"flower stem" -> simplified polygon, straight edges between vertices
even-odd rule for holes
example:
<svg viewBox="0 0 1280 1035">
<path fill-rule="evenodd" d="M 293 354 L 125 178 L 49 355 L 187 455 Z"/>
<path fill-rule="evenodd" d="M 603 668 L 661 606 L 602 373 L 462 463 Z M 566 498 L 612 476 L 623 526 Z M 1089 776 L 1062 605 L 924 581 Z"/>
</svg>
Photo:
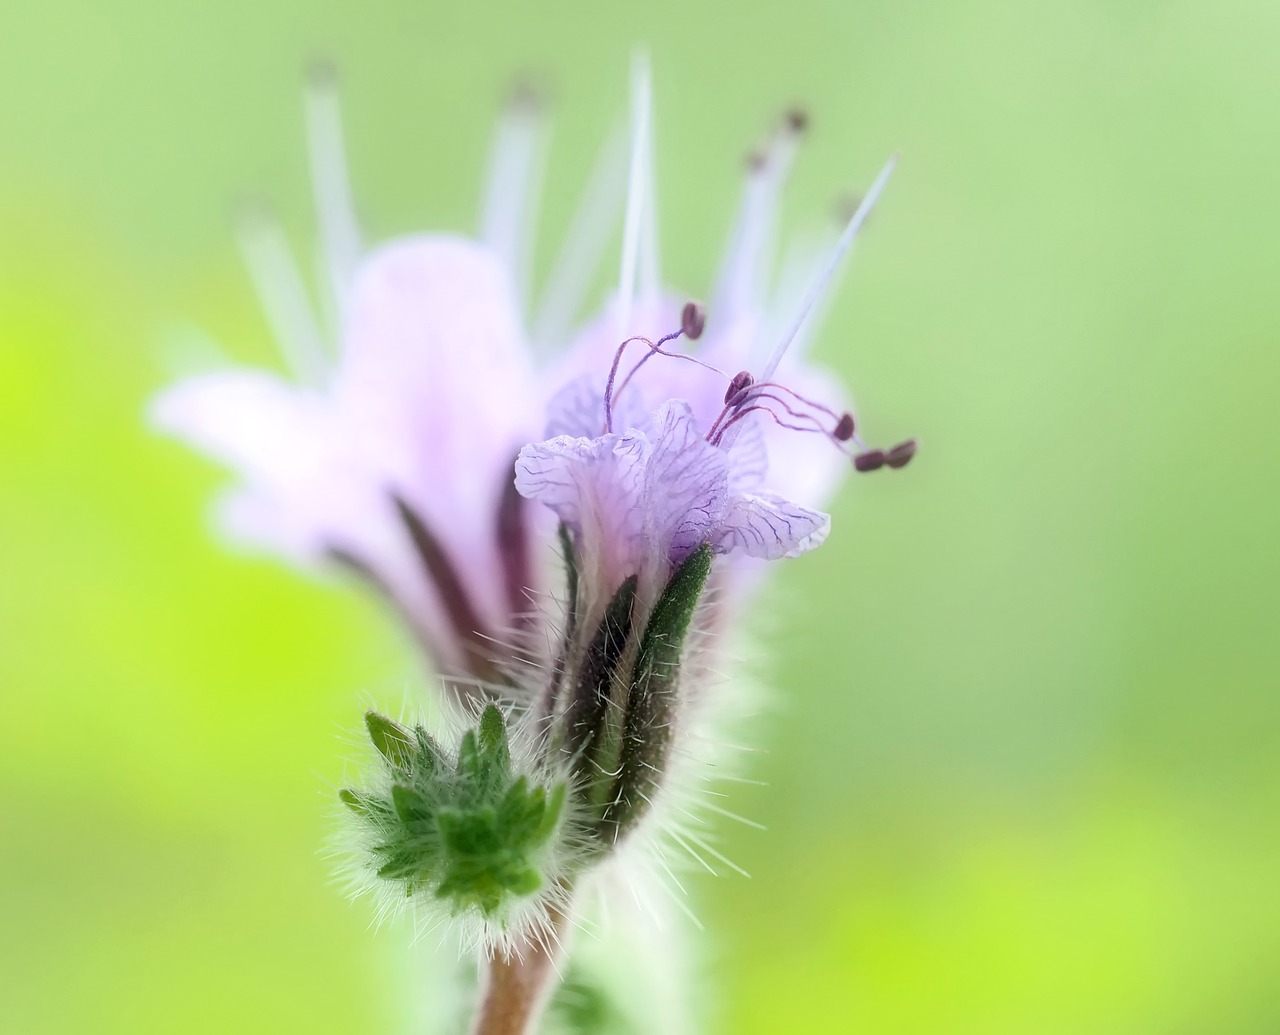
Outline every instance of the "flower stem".
<svg viewBox="0 0 1280 1035">
<path fill-rule="evenodd" d="M 526 944 L 522 953 L 505 956 L 494 954 L 487 959 L 479 1005 L 470 1035 L 534 1035 L 544 1009 L 551 996 L 557 975 L 558 935 L 564 924 L 564 915 L 553 913 L 551 930 L 544 937 Z"/>
</svg>

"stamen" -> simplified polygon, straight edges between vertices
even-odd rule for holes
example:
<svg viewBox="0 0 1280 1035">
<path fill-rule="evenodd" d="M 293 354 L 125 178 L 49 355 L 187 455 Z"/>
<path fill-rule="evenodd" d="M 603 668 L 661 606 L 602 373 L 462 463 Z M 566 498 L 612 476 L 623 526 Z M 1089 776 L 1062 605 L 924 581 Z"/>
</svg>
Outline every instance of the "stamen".
<svg viewBox="0 0 1280 1035">
<path fill-rule="evenodd" d="M 323 253 L 329 279 L 330 317 L 335 330 L 342 325 L 361 250 L 360 236 L 351 195 L 344 146 L 335 67 L 327 62 L 318 62 L 309 69 L 305 94 L 306 125 L 314 195 Z"/>
<path fill-rule="evenodd" d="M 726 432 L 752 412 L 764 412 L 779 426 L 789 430 L 810 433 L 826 433 L 820 426 L 806 426 L 789 423 L 783 420 L 773 408 L 765 404 L 754 404 L 735 410 L 732 417 L 719 429 L 714 438 L 708 439 L 712 445 L 721 445 Z M 798 413 L 782 402 L 781 407 L 797 419 L 812 419 L 810 415 Z"/>
<path fill-rule="evenodd" d="M 619 128 L 608 136 L 602 147 L 542 294 L 541 308 L 534 323 L 534 339 L 542 349 L 561 343 L 580 310 L 588 287 L 599 265 L 624 204 L 627 160 L 625 135 Z"/>
<path fill-rule="evenodd" d="M 918 442 L 914 439 L 909 439 L 892 447 L 886 455 L 885 462 L 890 468 L 901 469 L 907 465 L 918 450 Z"/>
<path fill-rule="evenodd" d="M 762 294 L 770 273 L 768 260 L 775 230 L 778 202 L 796 152 L 799 138 L 807 127 L 807 118 L 801 110 L 794 109 L 785 115 L 782 126 L 764 148 L 751 152 L 747 159 L 748 174 L 735 223 L 728 240 L 714 296 L 714 311 L 729 322 L 746 309 Z"/>
<path fill-rule="evenodd" d="M 613 402 L 627 386 L 640 368 L 654 354 L 689 362 L 722 376 L 727 376 L 718 368 L 694 356 L 665 350 L 662 346 L 686 333 L 682 328 L 661 337 L 656 343 L 641 336 L 633 336 L 623 341 L 616 351 L 607 382 L 604 397 L 605 419 L 605 432 L 612 432 Z M 641 342 L 648 346 L 649 351 L 643 356 L 627 374 L 615 390 L 614 385 L 622 357 L 628 346 L 636 342 Z M 690 305 L 701 305 L 697 303 L 688 303 L 685 308 L 687 312 Z"/>
<path fill-rule="evenodd" d="M 651 134 L 650 130 L 652 97 L 648 60 L 641 51 L 633 59 L 631 91 L 632 116 L 631 161 L 628 179 L 628 190 L 623 242 L 622 262 L 619 289 L 619 308 L 620 330 L 623 334 L 629 326 L 636 293 L 636 276 L 640 250 L 644 207 L 648 203 L 647 192 L 650 164 Z"/>
<path fill-rule="evenodd" d="M 854 456 L 853 465 L 855 470 L 861 473 L 867 473 L 878 469 L 885 465 L 887 458 L 885 452 L 879 449 L 873 449 Z"/>
<path fill-rule="evenodd" d="M 721 445 L 729 431 L 750 413 L 763 410 L 779 425 L 788 429 L 820 433 L 843 451 L 845 443 L 850 440 L 857 442 L 853 415 L 847 412 L 840 414 L 821 403 L 806 397 L 785 385 L 774 382 L 755 382 L 748 371 L 741 371 L 730 383 L 725 396 L 725 407 L 713 423 L 705 439 L 713 445 Z M 802 426 L 785 422 L 774 408 L 782 409 L 792 420 L 808 422 Z"/>
<path fill-rule="evenodd" d="M 705 306 L 697 300 L 690 300 L 683 307 L 681 317 L 681 329 L 685 337 L 691 340 L 698 340 L 705 329 L 706 316 Z"/>
<path fill-rule="evenodd" d="M 302 382 L 314 385 L 324 384 L 329 364 L 323 338 L 303 280 L 279 221 L 265 204 L 256 203 L 243 209 L 237 220 L 237 235 L 243 258 L 272 332 L 291 372 Z"/>
<path fill-rule="evenodd" d="M 531 232 L 545 164 L 546 142 L 544 107 L 535 90 L 523 81 L 515 86 L 499 120 L 491 148 L 481 211 L 481 240 L 499 255 L 508 269 L 522 296 L 525 292 L 529 254 L 533 236 Z"/>
<path fill-rule="evenodd" d="M 725 394 L 724 401 L 727 406 L 743 391 L 755 383 L 753 375 L 748 370 L 742 370 L 733 377 Z"/>
<path fill-rule="evenodd" d="M 824 293 L 847 251 L 853 243 L 884 188 L 897 163 L 898 157 L 895 153 L 884 166 L 842 233 L 824 269 L 818 274 L 788 328 L 775 348 L 761 375 L 763 381 L 771 378 L 811 311 Z"/>
<path fill-rule="evenodd" d="M 644 205 L 639 260 L 639 297 L 650 304 L 661 296 L 660 251 L 657 220 L 658 208 L 656 192 L 656 153 L 653 141 L 652 94 L 647 54 L 642 57 L 645 63 L 644 74 L 649 94 L 650 115 L 644 149 L 645 201 Z"/>
</svg>

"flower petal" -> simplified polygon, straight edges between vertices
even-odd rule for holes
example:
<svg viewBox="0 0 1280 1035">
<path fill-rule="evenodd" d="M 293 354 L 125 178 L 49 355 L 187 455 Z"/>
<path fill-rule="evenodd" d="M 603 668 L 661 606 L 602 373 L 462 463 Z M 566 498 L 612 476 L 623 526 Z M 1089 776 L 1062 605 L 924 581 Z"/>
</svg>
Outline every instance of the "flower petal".
<svg viewBox="0 0 1280 1035">
<path fill-rule="evenodd" d="M 672 565 L 682 563 L 694 549 L 708 540 L 727 512 L 729 459 L 725 452 L 708 444 L 698 430 L 689 404 L 681 400 L 673 400 L 663 405 L 656 415 L 653 451 L 645 470 L 644 507 L 647 534 L 656 547 L 665 551 Z"/>
<path fill-rule="evenodd" d="M 495 522 L 519 446 L 537 435 L 542 421 L 532 368 L 509 275 L 496 255 L 476 243 L 444 235 L 406 238 L 377 250 L 366 262 L 356 284 L 335 396 L 345 426 L 362 437 L 361 447 L 369 462 L 432 528 L 454 563 L 467 569 L 477 605 L 501 627 L 507 625 L 509 596 Z"/>
<path fill-rule="evenodd" d="M 830 522 L 828 515 L 802 507 L 771 493 L 737 495 L 729 501 L 728 510 L 713 546 L 719 553 L 742 552 L 749 556 L 771 560 L 798 556 L 820 545 L 827 538 Z"/>
</svg>

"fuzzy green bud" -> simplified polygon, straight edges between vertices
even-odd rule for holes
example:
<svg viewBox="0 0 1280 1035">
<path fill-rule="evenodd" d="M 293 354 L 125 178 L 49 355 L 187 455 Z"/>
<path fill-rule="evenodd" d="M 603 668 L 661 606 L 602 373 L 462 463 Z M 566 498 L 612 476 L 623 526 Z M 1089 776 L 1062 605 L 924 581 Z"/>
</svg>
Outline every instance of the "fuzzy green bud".
<svg viewBox="0 0 1280 1035">
<path fill-rule="evenodd" d="M 380 756 L 381 771 L 372 789 L 342 789 L 338 796 L 357 822 L 376 877 L 400 885 L 406 895 L 426 894 L 446 902 L 455 915 L 475 908 L 485 920 L 500 920 L 514 900 L 532 895 L 548 885 L 548 853 L 565 815 L 566 783 L 531 780 L 528 775 L 515 773 L 505 720 L 496 705 L 485 708 L 476 727 L 465 732 L 456 757 L 450 757 L 422 726 L 410 730 L 372 711 L 365 716 L 370 739 Z"/>
</svg>

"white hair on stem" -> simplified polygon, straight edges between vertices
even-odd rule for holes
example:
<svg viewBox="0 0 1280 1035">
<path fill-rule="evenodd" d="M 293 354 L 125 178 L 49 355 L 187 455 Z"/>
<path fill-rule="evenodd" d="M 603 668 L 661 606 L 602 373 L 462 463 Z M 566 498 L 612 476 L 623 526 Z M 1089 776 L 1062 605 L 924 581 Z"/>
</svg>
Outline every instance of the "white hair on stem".
<svg viewBox="0 0 1280 1035">
<path fill-rule="evenodd" d="M 335 329 L 342 326 L 362 248 L 350 186 L 343 137 L 336 71 L 328 64 L 319 64 L 310 69 L 305 94 L 305 120 L 315 204 L 320 231 L 320 246 L 329 294 L 329 316 Z"/>
<path fill-rule="evenodd" d="M 302 276 L 278 219 L 268 208 L 257 204 L 241 212 L 237 220 L 236 235 L 247 270 L 273 335 L 290 372 L 301 382 L 315 387 L 324 384 L 331 363 L 319 324 Z"/>
<path fill-rule="evenodd" d="M 856 238 L 883 190 L 898 161 L 898 157 L 895 153 L 882 169 L 849 221 L 823 267 L 818 273 L 798 309 L 760 374 L 759 379 L 765 381 L 771 380 L 779 364 L 812 310 L 825 293 L 843 258 Z"/>
</svg>

